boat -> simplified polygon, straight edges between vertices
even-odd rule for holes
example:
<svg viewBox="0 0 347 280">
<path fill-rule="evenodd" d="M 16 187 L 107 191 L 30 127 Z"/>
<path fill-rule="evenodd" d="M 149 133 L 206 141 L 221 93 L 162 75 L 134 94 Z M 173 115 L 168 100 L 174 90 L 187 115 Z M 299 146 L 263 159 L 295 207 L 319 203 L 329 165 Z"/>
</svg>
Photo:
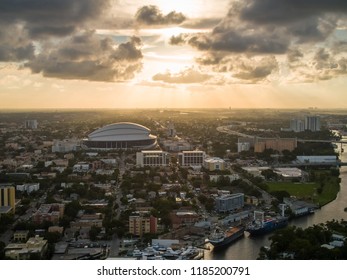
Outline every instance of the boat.
<svg viewBox="0 0 347 280">
<path fill-rule="evenodd" d="M 222 248 L 227 246 L 237 239 L 243 236 L 244 235 L 245 227 L 241 226 L 236 226 L 234 227 L 230 227 L 226 230 L 222 230 L 220 227 L 216 227 L 212 234 L 209 236 L 208 241 L 212 246 L 213 244 L 213 249 Z"/>
<path fill-rule="evenodd" d="M 264 218 L 264 212 L 259 211 L 255 211 L 254 213 L 254 217 L 253 221 L 249 224 L 247 226 L 245 230 L 252 236 L 257 236 L 266 234 L 271 232 L 277 229 L 287 226 L 288 222 L 288 217 L 287 217 L 283 215 L 281 216 L 269 217 Z M 257 219 L 256 217 L 257 213 L 261 215 L 261 219 Z"/>
</svg>

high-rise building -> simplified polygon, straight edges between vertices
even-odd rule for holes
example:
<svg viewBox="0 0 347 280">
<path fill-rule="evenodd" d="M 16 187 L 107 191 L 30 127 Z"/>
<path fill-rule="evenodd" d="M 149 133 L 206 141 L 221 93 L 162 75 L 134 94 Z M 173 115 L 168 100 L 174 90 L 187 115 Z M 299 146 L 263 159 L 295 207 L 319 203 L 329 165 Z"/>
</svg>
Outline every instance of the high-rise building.
<svg viewBox="0 0 347 280">
<path fill-rule="evenodd" d="M 290 122 L 290 130 L 296 132 L 301 132 L 305 130 L 305 126 L 304 121 L 297 119 L 292 119 Z"/>
<path fill-rule="evenodd" d="M 36 129 L 38 128 L 38 124 L 37 120 L 25 120 L 24 125 L 25 128 L 28 129 Z"/>
<path fill-rule="evenodd" d="M 316 131 L 320 131 L 320 117 L 318 116 L 306 116 L 305 119 L 305 130 Z"/>
<path fill-rule="evenodd" d="M 176 131 L 173 123 L 170 122 L 167 129 L 167 136 L 170 137 L 175 137 L 176 135 Z"/>
<path fill-rule="evenodd" d="M 137 152 L 136 155 L 136 161 L 137 165 L 142 167 L 147 166 L 154 166 L 152 167 L 159 166 L 168 166 L 170 161 L 170 154 L 166 152 L 157 150 L 148 150 L 150 151 L 145 151 Z"/>
<path fill-rule="evenodd" d="M 0 210 L 5 210 L 7 211 L 0 211 L 3 212 L 9 212 L 6 210 L 7 208 L 10 212 L 15 213 L 15 187 L 13 186 L 0 186 Z"/>
</svg>

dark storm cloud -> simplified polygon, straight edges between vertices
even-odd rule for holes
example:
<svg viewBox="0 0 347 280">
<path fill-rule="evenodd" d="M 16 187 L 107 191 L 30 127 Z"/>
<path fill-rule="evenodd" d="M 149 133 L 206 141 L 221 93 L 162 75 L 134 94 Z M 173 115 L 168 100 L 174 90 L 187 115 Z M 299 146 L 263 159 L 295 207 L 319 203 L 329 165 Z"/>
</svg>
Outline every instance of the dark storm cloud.
<svg viewBox="0 0 347 280">
<path fill-rule="evenodd" d="M 20 61 L 30 59 L 34 57 L 34 53 L 35 49 L 33 44 L 27 35 L 25 31 L 23 31 L 22 27 L 18 25 L 13 25 L 6 28 L 0 29 L 0 61 Z"/>
<path fill-rule="evenodd" d="M 347 1 L 343 0 L 272 0 L 243 0 L 245 4 L 241 11 L 241 18 L 247 21 L 251 21 L 263 24 L 268 24 L 272 23 L 279 24 L 286 24 L 314 16 L 320 16 L 327 13 L 340 14 L 347 13 Z"/>
<path fill-rule="evenodd" d="M 157 6 L 151 5 L 147 6 L 144 6 L 140 8 L 137 12 L 135 16 L 136 22 L 137 22 L 144 25 L 164 25 L 179 24 L 186 20 L 186 18 L 182 13 L 178 13 L 174 11 L 173 11 L 166 15 L 163 15 L 162 13 Z"/>
<path fill-rule="evenodd" d="M 105 81 L 109 82 L 116 81 L 123 81 L 132 78 L 142 67 L 142 54 L 140 49 L 141 41 L 138 37 L 132 37 L 129 42 L 124 43 L 117 45 L 109 38 L 101 38 L 93 32 L 84 32 L 86 33 L 76 35 L 64 40 L 57 45 L 50 46 L 46 46 L 38 56 L 26 64 L 34 73 L 41 73 L 47 77 L 54 77 L 64 79 L 78 79 L 94 81 Z"/>
<path fill-rule="evenodd" d="M 109 0 L 46 0 L 0 0 L 0 21 L 1 25 L 7 24 L 20 23 L 24 25 L 31 37 L 36 38 L 49 35 L 60 36 L 64 36 L 72 33 L 77 28 L 88 20 L 98 17 L 108 5 Z"/>
</svg>

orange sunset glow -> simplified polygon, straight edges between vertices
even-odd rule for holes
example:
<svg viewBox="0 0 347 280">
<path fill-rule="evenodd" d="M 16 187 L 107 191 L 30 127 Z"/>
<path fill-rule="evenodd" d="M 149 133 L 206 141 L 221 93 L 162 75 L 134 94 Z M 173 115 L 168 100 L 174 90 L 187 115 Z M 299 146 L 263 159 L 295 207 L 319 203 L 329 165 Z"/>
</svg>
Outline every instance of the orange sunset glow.
<svg viewBox="0 0 347 280">
<path fill-rule="evenodd" d="M 215 108 L 223 107 L 240 108 L 302 108 L 311 106 L 325 108 L 344 108 L 347 100 L 347 4 L 343 1 L 297 1 L 275 0 L 260 1 L 254 0 L 193 0 L 185 1 L 143 0 L 139 1 L 85 0 L 19 1 L 3 0 L 0 4 L 0 109 L 71 108 Z"/>
</svg>

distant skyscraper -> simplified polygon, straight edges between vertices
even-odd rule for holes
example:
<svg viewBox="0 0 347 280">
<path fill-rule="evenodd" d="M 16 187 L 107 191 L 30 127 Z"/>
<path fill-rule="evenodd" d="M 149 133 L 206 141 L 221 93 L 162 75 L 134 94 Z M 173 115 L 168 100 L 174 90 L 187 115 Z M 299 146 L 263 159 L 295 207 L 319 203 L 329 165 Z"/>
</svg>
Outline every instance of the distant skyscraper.
<svg viewBox="0 0 347 280">
<path fill-rule="evenodd" d="M 320 117 L 318 116 L 306 116 L 305 119 L 305 130 L 316 131 L 320 131 Z"/>
<path fill-rule="evenodd" d="M 175 137 L 176 135 L 176 131 L 173 123 L 170 122 L 168 126 L 167 132 L 167 136 L 170 137 Z"/>
<path fill-rule="evenodd" d="M 301 132 L 305 130 L 305 128 L 304 121 L 296 119 L 292 119 L 290 122 L 290 130 L 291 130 L 295 132 Z"/>
<path fill-rule="evenodd" d="M 37 120 L 25 120 L 24 124 L 25 128 L 30 129 L 36 129 L 38 128 L 38 124 Z"/>
</svg>

